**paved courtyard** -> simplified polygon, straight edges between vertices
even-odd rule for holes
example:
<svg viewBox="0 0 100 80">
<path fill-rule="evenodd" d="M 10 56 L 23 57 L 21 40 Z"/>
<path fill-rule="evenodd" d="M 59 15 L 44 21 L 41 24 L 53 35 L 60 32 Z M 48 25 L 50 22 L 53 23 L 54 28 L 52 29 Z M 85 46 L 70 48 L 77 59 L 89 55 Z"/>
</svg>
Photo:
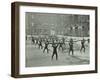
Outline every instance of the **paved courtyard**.
<svg viewBox="0 0 100 80">
<path fill-rule="evenodd" d="M 84 54 L 84 52 L 80 52 L 80 46 L 78 42 L 78 44 L 74 44 L 74 55 L 70 54 L 69 56 L 68 52 L 68 44 L 66 44 L 66 48 L 67 47 L 63 52 L 60 50 L 58 50 L 58 60 L 56 60 L 56 56 L 54 56 L 53 61 L 51 58 L 52 54 L 53 50 L 52 52 L 52 48 L 49 44 L 49 53 L 46 52 L 46 50 L 43 54 L 43 49 L 39 49 L 38 46 L 39 45 L 33 45 L 31 41 L 32 40 L 27 40 L 26 43 L 26 48 L 25 46 L 26 54 L 25 52 L 26 58 L 25 57 L 26 61 L 26 67 L 33 67 L 48 66 L 59 66 L 64 65 L 62 66 L 67 65 L 80 65 L 89 64 L 89 44 L 86 45 L 86 50 Z"/>
</svg>

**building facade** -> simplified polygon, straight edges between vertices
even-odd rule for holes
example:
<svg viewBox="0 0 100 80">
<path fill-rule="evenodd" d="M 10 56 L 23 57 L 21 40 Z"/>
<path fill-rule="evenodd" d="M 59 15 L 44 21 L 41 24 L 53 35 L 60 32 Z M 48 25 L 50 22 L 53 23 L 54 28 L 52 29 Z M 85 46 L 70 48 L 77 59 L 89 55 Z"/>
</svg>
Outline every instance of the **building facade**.
<svg viewBox="0 0 100 80">
<path fill-rule="evenodd" d="M 26 12 L 25 20 L 26 26 L 26 35 L 59 35 L 70 36 L 74 36 L 78 37 L 78 36 L 80 37 L 89 36 L 89 15 L 82 15 L 66 14 L 62 14 L 46 13 L 36 13 Z"/>
</svg>

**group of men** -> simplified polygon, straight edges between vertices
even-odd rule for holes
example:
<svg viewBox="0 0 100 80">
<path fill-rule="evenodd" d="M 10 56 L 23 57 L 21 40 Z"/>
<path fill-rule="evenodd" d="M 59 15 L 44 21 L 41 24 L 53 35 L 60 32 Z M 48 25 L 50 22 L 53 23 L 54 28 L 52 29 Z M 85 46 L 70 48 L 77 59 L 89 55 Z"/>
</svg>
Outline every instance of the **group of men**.
<svg viewBox="0 0 100 80">
<path fill-rule="evenodd" d="M 47 53 L 49 53 L 49 46 L 51 46 L 53 50 L 52 53 L 51 59 L 53 59 L 54 56 L 56 56 L 56 60 L 58 60 L 58 49 L 62 51 L 64 51 L 64 45 L 65 47 L 67 42 L 69 47 L 68 50 L 69 56 L 72 51 L 72 55 L 74 55 L 74 43 L 80 41 L 81 42 L 80 53 L 83 49 L 84 53 L 86 48 L 85 46 L 85 42 L 88 41 L 89 44 L 89 40 L 90 39 L 86 40 L 84 38 L 81 40 L 74 41 L 74 39 L 70 38 L 70 40 L 68 41 L 64 38 L 60 39 L 54 38 L 43 38 L 39 37 L 41 38 L 32 37 L 32 42 L 34 45 L 38 45 L 39 50 L 40 49 L 43 49 L 43 54 L 47 49 Z"/>
</svg>

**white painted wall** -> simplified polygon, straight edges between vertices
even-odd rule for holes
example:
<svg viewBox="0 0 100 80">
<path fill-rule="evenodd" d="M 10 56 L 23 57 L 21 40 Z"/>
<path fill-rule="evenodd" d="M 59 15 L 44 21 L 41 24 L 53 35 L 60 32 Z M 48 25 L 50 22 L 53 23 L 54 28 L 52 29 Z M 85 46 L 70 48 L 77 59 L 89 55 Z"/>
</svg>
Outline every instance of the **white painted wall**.
<svg viewBox="0 0 100 80">
<path fill-rule="evenodd" d="M 10 49 L 11 45 L 11 2 L 16 1 L 25 1 L 34 2 L 49 3 L 64 4 L 83 5 L 94 6 L 98 6 L 98 9 L 100 9 L 100 0 L 1 0 L 0 3 L 0 65 L 1 63 L 0 68 L 0 80 L 17 80 L 11 77 L 10 76 L 11 60 L 10 61 L 11 57 L 11 47 Z M 100 51 L 99 49 L 98 51 L 98 55 L 99 53 L 98 58 L 99 58 L 98 61 L 99 73 L 95 74 L 88 74 L 72 75 L 57 76 L 47 77 L 43 77 L 33 78 L 29 78 L 17 79 L 20 80 L 100 80 L 100 53 L 99 55 Z M 100 22 L 98 25 L 98 33 L 100 36 Z M 100 37 L 98 37 L 98 44 L 100 44 Z M 98 23 L 100 20 L 100 16 L 98 15 Z M 100 11 L 97 12 L 99 12 L 98 14 L 100 14 Z M 100 46 L 100 45 L 98 46 L 99 48 Z"/>
</svg>

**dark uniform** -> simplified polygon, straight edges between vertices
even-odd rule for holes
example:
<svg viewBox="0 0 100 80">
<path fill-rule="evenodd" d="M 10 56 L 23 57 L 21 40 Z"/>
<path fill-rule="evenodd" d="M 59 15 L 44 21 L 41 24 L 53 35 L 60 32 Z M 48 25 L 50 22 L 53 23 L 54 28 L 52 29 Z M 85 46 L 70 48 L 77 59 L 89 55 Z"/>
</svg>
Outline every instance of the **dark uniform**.
<svg viewBox="0 0 100 80">
<path fill-rule="evenodd" d="M 33 45 L 35 43 L 35 39 L 36 38 L 32 37 L 32 41 Z"/>
<path fill-rule="evenodd" d="M 74 54 L 73 45 L 73 39 L 70 39 L 69 46 L 69 56 L 71 51 L 72 51 L 72 56 Z"/>
<path fill-rule="evenodd" d="M 59 51 L 61 49 L 63 52 L 63 43 L 61 41 L 59 44 Z"/>
<path fill-rule="evenodd" d="M 39 40 L 38 46 L 39 44 L 39 50 L 41 48 L 42 49 L 43 48 L 42 44 L 42 40 Z"/>
<path fill-rule="evenodd" d="M 58 56 L 57 51 L 58 44 L 53 43 L 52 48 L 53 46 L 53 51 L 52 58 L 52 60 L 55 54 L 56 56 L 56 60 L 58 60 Z"/>
<path fill-rule="evenodd" d="M 49 53 L 49 49 L 48 48 L 49 42 L 47 41 L 45 42 L 45 46 L 43 52 L 44 53 L 46 49 L 48 54 Z"/>
<path fill-rule="evenodd" d="M 83 40 L 85 39 L 81 40 L 81 47 L 80 51 L 82 51 L 83 48 L 85 53 L 85 47 L 84 43 L 85 45 L 85 40 Z"/>
<path fill-rule="evenodd" d="M 87 40 L 89 44 L 90 40 L 90 39 Z"/>
</svg>

